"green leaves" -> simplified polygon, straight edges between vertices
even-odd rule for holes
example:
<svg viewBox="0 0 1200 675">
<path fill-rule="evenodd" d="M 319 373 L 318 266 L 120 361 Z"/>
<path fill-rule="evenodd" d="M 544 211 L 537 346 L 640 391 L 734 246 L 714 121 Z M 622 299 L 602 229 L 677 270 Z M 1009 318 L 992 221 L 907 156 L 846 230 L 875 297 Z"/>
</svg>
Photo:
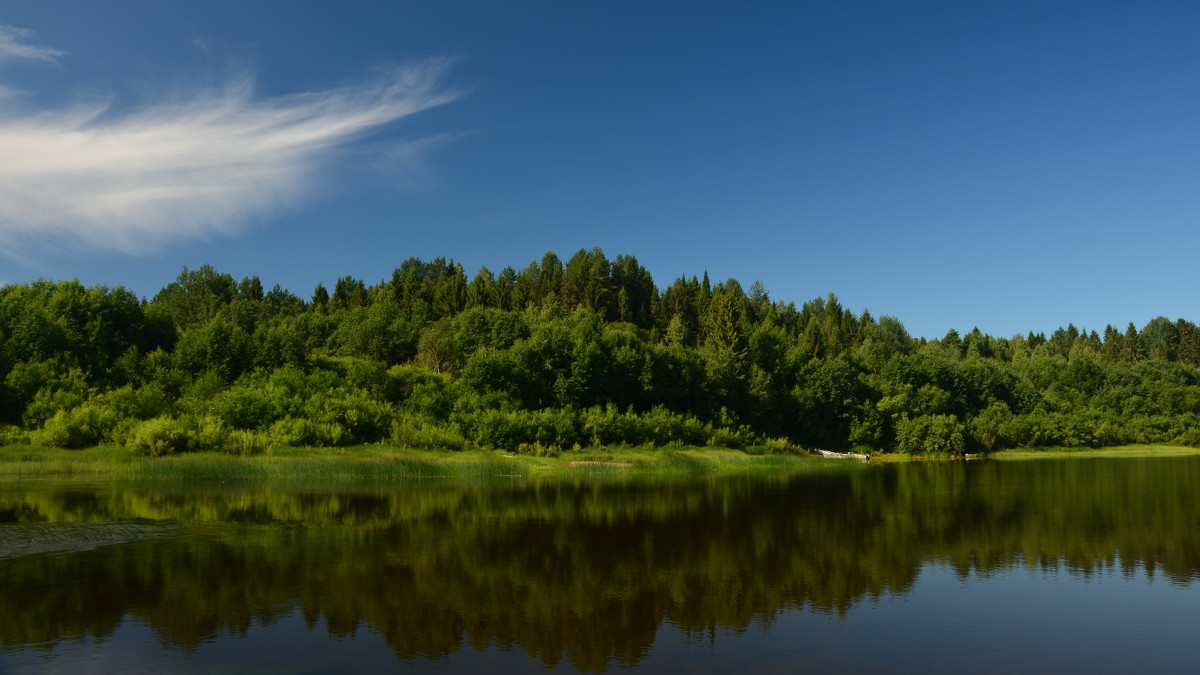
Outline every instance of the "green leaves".
<svg viewBox="0 0 1200 675">
<path fill-rule="evenodd" d="M 1197 442 L 1200 411 L 1200 329 L 1188 321 L 1156 318 L 1139 331 L 1132 323 L 1123 333 L 1109 325 L 1101 335 L 1069 325 L 1052 333 L 1004 338 L 952 330 L 939 340 L 913 339 L 898 318 L 850 312 L 833 293 L 801 304 L 772 301 L 763 284 L 682 276 L 662 290 L 631 254 L 610 259 L 596 247 L 577 251 L 566 264 L 552 251 L 522 268 L 479 269 L 470 282 L 463 265 L 447 258 L 404 260 L 388 280 L 372 285 L 346 274 L 328 291 L 319 283 L 311 304 L 252 275 L 239 282 L 207 265 L 184 271 L 146 304 L 126 289 L 42 280 L 0 288 L 0 422 L 22 427 L 3 436 L 66 446 L 127 440 L 142 426 L 145 448 L 181 448 L 231 444 L 253 448 L 260 441 L 330 445 L 383 441 L 459 446 L 494 436 L 547 449 L 568 443 L 654 442 L 641 425 L 646 416 L 686 419 L 708 429 L 687 437 L 710 442 L 733 433 L 731 443 L 778 436 L 802 445 L 946 453 L 1030 444 Z M 175 420 L 198 441 L 167 442 L 172 426 L 158 418 Z"/>
</svg>

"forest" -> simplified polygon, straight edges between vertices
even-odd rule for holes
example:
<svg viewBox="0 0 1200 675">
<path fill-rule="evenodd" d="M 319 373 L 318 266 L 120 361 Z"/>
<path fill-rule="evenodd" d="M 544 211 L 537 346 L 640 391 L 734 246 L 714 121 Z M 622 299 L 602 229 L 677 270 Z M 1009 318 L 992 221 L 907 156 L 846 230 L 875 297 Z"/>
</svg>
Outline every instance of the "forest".
<svg viewBox="0 0 1200 675">
<path fill-rule="evenodd" d="M 766 453 L 812 447 L 937 455 L 1026 447 L 1161 443 L 1200 446 L 1200 329 L 1188 320 L 1157 317 L 1144 326 L 1087 331 L 1070 324 L 1052 332 L 1002 337 L 952 330 L 940 339 L 912 338 L 898 318 L 851 312 L 832 293 L 800 304 L 771 299 L 763 285 L 682 276 L 661 289 L 632 254 L 609 258 L 595 247 L 578 251 L 565 262 L 551 251 L 523 268 L 481 269 L 471 279 L 453 259 L 409 259 L 374 285 L 345 275 L 330 289 L 318 283 L 308 299 L 253 276 L 238 280 L 209 266 L 187 269 L 149 300 L 128 289 L 49 280 L 0 287 L 0 443 L 75 448 L 116 443 L 154 456 L 202 449 L 254 455 L 281 446 L 346 446 L 373 444 L 454 450 L 484 448 L 547 456 L 575 448 L 630 446 L 721 446 Z"/>
</svg>

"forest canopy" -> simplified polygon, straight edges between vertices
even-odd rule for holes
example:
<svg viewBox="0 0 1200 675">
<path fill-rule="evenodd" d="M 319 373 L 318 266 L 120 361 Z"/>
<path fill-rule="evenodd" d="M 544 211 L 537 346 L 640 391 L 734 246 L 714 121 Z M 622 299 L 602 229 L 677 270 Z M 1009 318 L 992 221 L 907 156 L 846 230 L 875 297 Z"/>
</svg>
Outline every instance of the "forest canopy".
<svg viewBox="0 0 1200 675">
<path fill-rule="evenodd" d="M 0 442 L 79 447 L 110 443 L 131 446 L 153 455 L 204 449 L 256 454 L 275 446 L 335 446 L 372 443 L 447 449 L 486 448 L 547 455 L 577 446 L 654 445 L 718 445 L 762 451 L 804 447 L 947 454 L 1029 446 L 1100 446 L 1140 443 L 1200 444 L 1200 331 L 1191 321 L 1156 318 L 1140 328 L 1106 326 L 1102 334 L 1068 325 L 1051 333 L 998 338 L 973 330 L 930 340 L 910 336 L 898 318 L 851 312 L 832 294 L 800 304 L 771 299 L 763 285 L 682 276 L 661 289 L 632 254 L 609 259 L 597 248 L 578 251 L 565 263 L 552 251 L 520 268 L 481 269 L 469 280 L 461 264 L 445 258 L 405 260 L 388 278 L 372 284 L 344 275 L 329 290 L 319 283 L 307 299 L 251 276 L 238 280 L 209 266 L 189 269 L 147 301 L 127 289 L 45 280 L 0 287 Z"/>
</svg>

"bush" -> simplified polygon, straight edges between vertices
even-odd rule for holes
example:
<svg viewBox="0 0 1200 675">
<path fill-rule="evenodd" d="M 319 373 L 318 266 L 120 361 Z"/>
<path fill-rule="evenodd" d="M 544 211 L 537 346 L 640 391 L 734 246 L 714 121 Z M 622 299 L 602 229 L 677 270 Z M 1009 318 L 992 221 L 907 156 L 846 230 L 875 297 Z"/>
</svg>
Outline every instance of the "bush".
<svg viewBox="0 0 1200 675">
<path fill-rule="evenodd" d="M 320 423 L 315 426 L 316 434 L 316 441 L 317 445 L 333 447 L 352 444 L 353 440 L 351 434 L 341 424 L 334 422 Z"/>
<path fill-rule="evenodd" d="M 1188 426 L 1175 441 L 1179 444 L 1192 447 L 1200 447 L 1200 426 Z"/>
<path fill-rule="evenodd" d="M 150 383 L 137 389 L 127 385 L 98 395 L 92 398 L 89 404 L 97 404 L 109 408 L 118 416 L 122 418 L 144 420 L 160 415 L 166 410 L 167 406 L 166 394 L 157 383 Z"/>
<path fill-rule="evenodd" d="M 541 457 L 556 457 L 561 451 L 560 447 L 556 445 L 543 445 L 537 441 L 533 443 L 522 443 L 518 445 L 515 451 L 517 454 Z"/>
<path fill-rule="evenodd" d="M 256 455 L 270 452 L 273 447 L 269 436 L 260 432 L 244 430 L 234 430 L 228 434 L 224 450 L 240 455 Z"/>
<path fill-rule="evenodd" d="M 260 434 L 271 445 L 336 447 L 355 443 L 381 441 L 383 436 L 369 441 L 356 437 L 352 431 L 338 421 L 329 419 L 317 420 L 291 417 L 276 421 L 265 435 Z"/>
<path fill-rule="evenodd" d="M 197 444 L 195 420 L 190 418 L 174 418 L 162 416 L 142 422 L 134 429 L 128 442 L 129 446 L 152 456 L 158 456 L 194 450 Z"/>
<path fill-rule="evenodd" d="M 702 445 L 706 443 L 708 436 L 704 424 L 694 417 L 688 416 L 673 412 L 662 406 L 657 406 L 641 416 L 641 421 L 646 431 L 648 441 L 656 446 L 671 445 Z"/>
<path fill-rule="evenodd" d="M 1008 406 L 1000 402 L 995 402 L 971 419 L 968 426 L 972 445 L 989 451 L 1012 445 L 1012 439 L 1007 436 L 1005 429 L 1012 421 L 1013 415 Z"/>
<path fill-rule="evenodd" d="M 180 409 L 197 414 L 201 414 L 209 408 L 211 401 L 227 389 L 228 385 L 220 376 L 212 372 L 205 372 L 195 377 L 189 384 L 184 387 L 178 403 Z"/>
<path fill-rule="evenodd" d="M 384 363 L 377 361 L 365 359 L 346 358 L 345 363 L 345 381 L 350 387 L 365 390 L 376 396 L 382 396 L 389 383 L 389 378 Z"/>
<path fill-rule="evenodd" d="M 72 409 L 82 404 L 85 400 L 85 396 L 74 391 L 46 387 L 38 390 L 22 415 L 22 424 L 28 428 L 35 429 L 42 426 L 59 412 Z"/>
<path fill-rule="evenodd" d="M 1001 434 L 1006 437 L 1011 438 L 1013 443 L 1020 447 L 1034 447 L 1063 445 L 1067 435 L 1064 430 L 1061 416 L 1056 414 L 1042 411 L 1035 411 L 1027 414 L 1016 416 L 1001 426 Z"/>
<path fill-rule="evenodd" d="M 50 360 L 15 363 L 4 378 L 3 395 L 0 399 L 0 414 L 10 421 L 23 423 L 26 428 L 37 429 L 60 410 L 72 408 L 86 400 L 89 390 L 84 372 L 74 364 L 70 356 L 60 356 Z"/>
<path fill-rule="evenodd" d="M 472 413 L 461 414 L 457 416 L 467 429 L 467 436 L 477 444 L 483 447 L 510 450 L 514 449 L 525 439 L 524 428 L 517 423 L 516 411 L 482 410 Z"/>
<path fill-rule="evenodd" d="M 275 409 L 270 399 L 268 391 L 262 388 L 247 386 L 239 386 L 224 392 L 214 399 L 212 409 L 229 426 L 236 429 L 255 429 L 266 428 L 272 422 Z"/>
<path fill-rule="evenodd" d="M 739 449 L 745 447 L 752 438 L 752 434 L 743 428 L 734 429 L 722 427 L 714 427 L 708 424 L 706 427 L 707 434 L 706 445 Z"/>
<path fill-rule="evenodd" d="M 328 434 L 323 437 L 320 431 L 318 435 L 324 439 L 340 438 L 337 442 L 321 442 L 322 445 L 339 445 L 353 443 L 374 443 L 386 438 L 391 430 L 391 423 L 394 412 L 390 404 L 371 398 L 363 390 L 354 390 L 347 392 L 335 392 L 330 395 L 318 395 L 309 400 L 305 416 L 315 421 L 319 428 L 327 427 Z M 340 427 L 341 431 L 335 433 L 330 425 Z"/>
<path fill-rule="evenodd" d="M 0 424 L 0 446 L 16 444 L 27 444 L 31 442 L 31 434 L 27 431 L 15 425 Z"/>
<path fill-rule="evenodd" d="M 898 451 L 913 454 L 958 454 L 965 450 L 965 428 L 954 415 L 922 415 L 915 418 L 903 417 L 896 425 Z"/>
<path fill-rule="evenodd" d="M 462 450 L 467 447 L 468 442 L 456 425 L 440 424 L 433 421 L 402 417 L 392 421 L 390 441 L 397 446 L 415 448 Z"/>
<path fill-rule="evenodd" d="M 121 417 L 114 411 L 94 401 L 70 410 L 60 410 L 46 422 L 42 429 L 32 435 L 33 443 L 64 448 L 79 448 L 97 445 L 103 440 L 112 440 L 110 433 L 121 421 Z"/>
<path fill-rule="evenodd" d="M 731 416 L 719 417 L 715 423 L 705 423 L 694 417 L 672 412 L 660 407 L 640 415 L 630 411 L 621 412 L 612 404 L 602 408 L 598 406 L 579 411 L 568 408 L 536 410 L 503 410 L 489 409 L 456 413 L 455 419 L 466 437 L 480 446 L 527 452 L 555 451 L 575 446 L 650 445 L 702 445 L 743 448 L 753 444 L 763 444 L 762 438 L 745 426 L 736 425 Z M 769 447 L 788 448 L 785 438 L 767 443 Z"/>
<path fill-rule="evenodd" d="M 548 409 L 539 411 L 517 410 L 510 411 L 486 410 L 464 416 L 467 437 L 480 446 L 509 450 L 515 450 L 522 445 L 540 444 L 545 447 L 570 447 L 584 439 L 577 428 L 578 419 L 574 412 L 568 409 Z"/>
<path fill-rule="evenodd" d="M 630 411 L 620 412 L 615 404 L 610 403 L 603 407 L 592 407 L 581 412 L 580 417 L 583 439 L 596 446 L 617 445 L 641 445 L 651 441 L 649 429 L 642 419 Z"/>
<path fill-rule="evenodd" d="M 275 444 L 289 446 L 309 446 L 318 444 L 318 433 L 316 424 L 311 420 L 304 418 L 299 419 L 288 417 L 277 421 L 272 425 L 269 431 L 270 438 Z"/>
<path fill-rule="evenodd" d="M 413 388 L 411 394 L 403 404 L 402 408 L 422 416 L 440 420 L 448 420 L 455 404 L 455 393 L 446 380 L 439 379 L 419 384 Z"/>
<path fill-rule="evenodd" d="M 388 369 L 384 392 L 385 399 L 393 403 L 400 403 L 409 397 L 418 386 L 434 383 L 446 384 L 448 377 L 422 367 L 413 365 L 398 365 Z"/>
<path fill-rule="evenodd" d="M 209 415 L 203 417 L 198 421 L 195 433 L 195 449 L 202 450 L 225 450 L 230 434 L 230 430 L 220 418 Z"/>
<path fill-rule="evenodd" d="M 584 439 L 578 428 L 578 415 L 571 409 L 547 409 L 531 413 L 530 424 L 534 431 L 534 442 L 549 446 L 568 447 L 578 444 Z"/>
</svg>

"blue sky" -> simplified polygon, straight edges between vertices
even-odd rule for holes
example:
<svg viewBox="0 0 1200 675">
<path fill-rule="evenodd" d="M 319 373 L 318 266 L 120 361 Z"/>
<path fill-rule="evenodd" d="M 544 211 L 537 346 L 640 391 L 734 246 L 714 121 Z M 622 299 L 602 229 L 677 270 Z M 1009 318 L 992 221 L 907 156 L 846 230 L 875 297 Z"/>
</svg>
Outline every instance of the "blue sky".
<svg viewBox="0 0 1200 675">
<path fill-rule="evenodd" d="M 849 309 L 898 316 L 913 334 L 934 337 L 975 327 L 998 336 L 1050 331 L 1069 322 L 1094 331 L 1163 316 L 1200 321 L 1200 2 L 780 2 L 223 2 L 7 0 L 0 8 L 0 281 L 77 278 L 87 284 L 123 285 L 150 297 L 187 267 L 208 263 L 239 278 L 252 273 L 303 296 L 347 273 L 376 283 L 409 256 L 454 258 L 472 275 L 481 265 L 521 267 L 551 249 L 565 259 L 581 247 L 635 254 L 663 288 L 682 273 L 763 282 L 772 298 L 802 302 L 834 291 Z"/>
</svg>

